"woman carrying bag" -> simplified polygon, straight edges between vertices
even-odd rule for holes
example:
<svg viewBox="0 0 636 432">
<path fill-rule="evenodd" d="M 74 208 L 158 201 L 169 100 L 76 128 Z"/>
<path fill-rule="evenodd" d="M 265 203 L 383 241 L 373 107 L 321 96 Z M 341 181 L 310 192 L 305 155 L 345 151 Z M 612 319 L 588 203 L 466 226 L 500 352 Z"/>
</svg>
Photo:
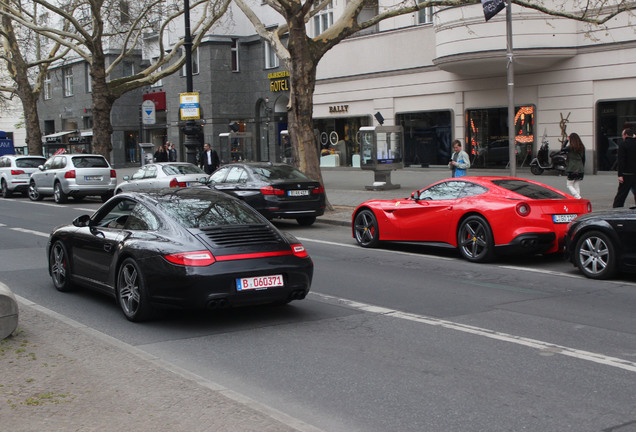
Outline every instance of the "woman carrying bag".
<svg viewBox="0 0 636 432">
<path fill-rule="evenodd" d="M 466 171 L 470 166 L 470 161 L 467 153 L 462 150 L 462 144 L 460 140 L 453 140 L 452 146 L 454 151 L 451 157 L 451 160 L 448 165 L 451 170 L 452 177 L 461 177 L 466 175 Z"/>
</svg>

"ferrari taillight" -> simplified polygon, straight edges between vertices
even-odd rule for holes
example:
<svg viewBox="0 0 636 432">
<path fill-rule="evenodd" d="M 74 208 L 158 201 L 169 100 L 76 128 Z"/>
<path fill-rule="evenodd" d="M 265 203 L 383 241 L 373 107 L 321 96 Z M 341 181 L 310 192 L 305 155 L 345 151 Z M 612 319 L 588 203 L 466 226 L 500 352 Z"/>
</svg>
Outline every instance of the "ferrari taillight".
<svg viewBox="0 0 636 432">
<path fill-rule="evenodd" d="M 291 247 L 294 255 L 301 258 L 304 258 L 308 256 L 308 254 L 306 250 L 302 244 L 292 244 Z"/>
<path fill-rule="evenodd" d="M 519 215 L 524 217 L 529 215 L 531 210 L 529 205 L 526 203 L 520 203 L 516 205 L 516 210 Z"/>
<path fill-rule="evenodd" d="M 587 211 L 588 213 L 592 211 L 592 206 L 590 202 L 588 202 L 587 205 Z"/>
<path fill-rule="evenodd" d="M 178 253 L 164 256 L 165 259 L 170 262 L 177 265 L 190 266 L 207 266 L 212 264 L 216 261 L 214 256 L 208 251 L 196 251 L 190 252 Z"/>
</svg>

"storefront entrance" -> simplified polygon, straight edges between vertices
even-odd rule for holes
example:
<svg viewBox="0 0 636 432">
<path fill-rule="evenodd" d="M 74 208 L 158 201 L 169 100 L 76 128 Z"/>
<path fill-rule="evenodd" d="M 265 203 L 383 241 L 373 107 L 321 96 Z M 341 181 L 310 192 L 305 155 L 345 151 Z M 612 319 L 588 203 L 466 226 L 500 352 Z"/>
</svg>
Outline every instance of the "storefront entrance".
<svg viewBox="0 0 636 432">
<path fill-rule="evenodd" d="M 618 145 L 622 142 L 622 131 L 626 128 L 636 129 L 636 100 L 626 100 L 622 101 L 610 101 L 598 102 L 597 107 L 597 124 L 596 126 L 597 170 L 602 171 L 611 171 L 616 170 Z"/>
</svg>

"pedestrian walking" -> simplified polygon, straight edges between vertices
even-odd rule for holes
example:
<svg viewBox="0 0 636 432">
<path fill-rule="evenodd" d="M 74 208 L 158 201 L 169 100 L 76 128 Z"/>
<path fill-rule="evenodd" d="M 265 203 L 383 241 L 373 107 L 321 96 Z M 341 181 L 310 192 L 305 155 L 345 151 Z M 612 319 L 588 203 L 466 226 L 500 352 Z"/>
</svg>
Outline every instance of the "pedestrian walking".
<svg viewBox="0 0 636 432">
<path fill-rule="evenodd" d="M 623 142 L 618 145 L 617 163 L 618 161 L 617 170 L 619 186 L 613 203 L 613 208 L 623 207 L 626 199 L 630 191 L 635 186 L 636 174 L 636 136 L 631 128 L 627 128 L 622 132 Z"/>
<path fill-rule="evenodd" d="M 208 174 L 212 173 L 220 166 L 220 161 L 218 155 L 216 151 L 212 149 L 209 143 L 204 143 L 204 149 L 200 156 L 200 167 Z"/>
<path fill-rule="evenodd" d="M 580 184 L 584 177 L 585 153 L 585 148 L 578 134 L 572 133 L 569 137 L 568 143 L 564 149 L 567 154 L 567 163 L 566 170 L 567 178 L 566 185 L 571 194 L 577 199 L 581 199 Z"/>
<path fill-rule="evenodd" d="M 462 150 L 462 144 L 460 140 L 454 140 L 452 144 L 453 149 L 453 153 L 450 161 L 448 166 L 451 170 L 452 177 L 461 177 L 466 175 L 467 170 L 470 166 L 470 161 L 467 153 Z"/>
<path fill-rule="evenodd" d="M 166 145 L 167 143 L 168 161 L 171 162 L 176 162 L 177 160 L 177 153 L 173 143 L 167 140 Z"/>
</svg>

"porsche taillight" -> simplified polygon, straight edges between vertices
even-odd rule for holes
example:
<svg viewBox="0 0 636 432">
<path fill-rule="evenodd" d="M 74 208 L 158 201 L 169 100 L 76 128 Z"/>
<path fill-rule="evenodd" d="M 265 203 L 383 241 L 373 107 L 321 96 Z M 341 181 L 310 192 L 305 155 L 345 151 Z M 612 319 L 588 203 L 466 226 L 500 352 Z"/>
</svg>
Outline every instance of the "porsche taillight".
<svg viewBox="0 0 636 432">
<path fill-rule="evenodd" d="M 293 254 L 298 257 L 303 258 L 307 257 L 308 255 L 307 251 L 306 250 L 302 244 L 292 244 L 291 246 Z"/>
<path fill-rule="evenodd" d="M 64 178 L 70 179 L 71 178 L 76 178 L 76 171 L 74 170 L 68 170 L 70 171 L 66 171 L 64 175 Z"/>
<path fill-rule="evenodd" d="M 526 203 L 523 202 L 516 205 L 516 210 L 517 214 L 523 217 L 527 216 L 529 215 L 531 210 L 530 206 Z"/>
<path fill-rule="evenodd" d="M 117 178 L 116 171 L 117 170 L 111 169 L 110 172 L 110 178 Z"/>
<path fill-rule="evenodd" d="M 179 253 L 167 255 L 164 256 L 165 259 L 170 262 L 177 265 L 190 266 L 207 266 L 212 264 L 216 261 L 214 257 L 211 252 L 203 250 L 205 251 L 198 251 Z"/>
</svg>

